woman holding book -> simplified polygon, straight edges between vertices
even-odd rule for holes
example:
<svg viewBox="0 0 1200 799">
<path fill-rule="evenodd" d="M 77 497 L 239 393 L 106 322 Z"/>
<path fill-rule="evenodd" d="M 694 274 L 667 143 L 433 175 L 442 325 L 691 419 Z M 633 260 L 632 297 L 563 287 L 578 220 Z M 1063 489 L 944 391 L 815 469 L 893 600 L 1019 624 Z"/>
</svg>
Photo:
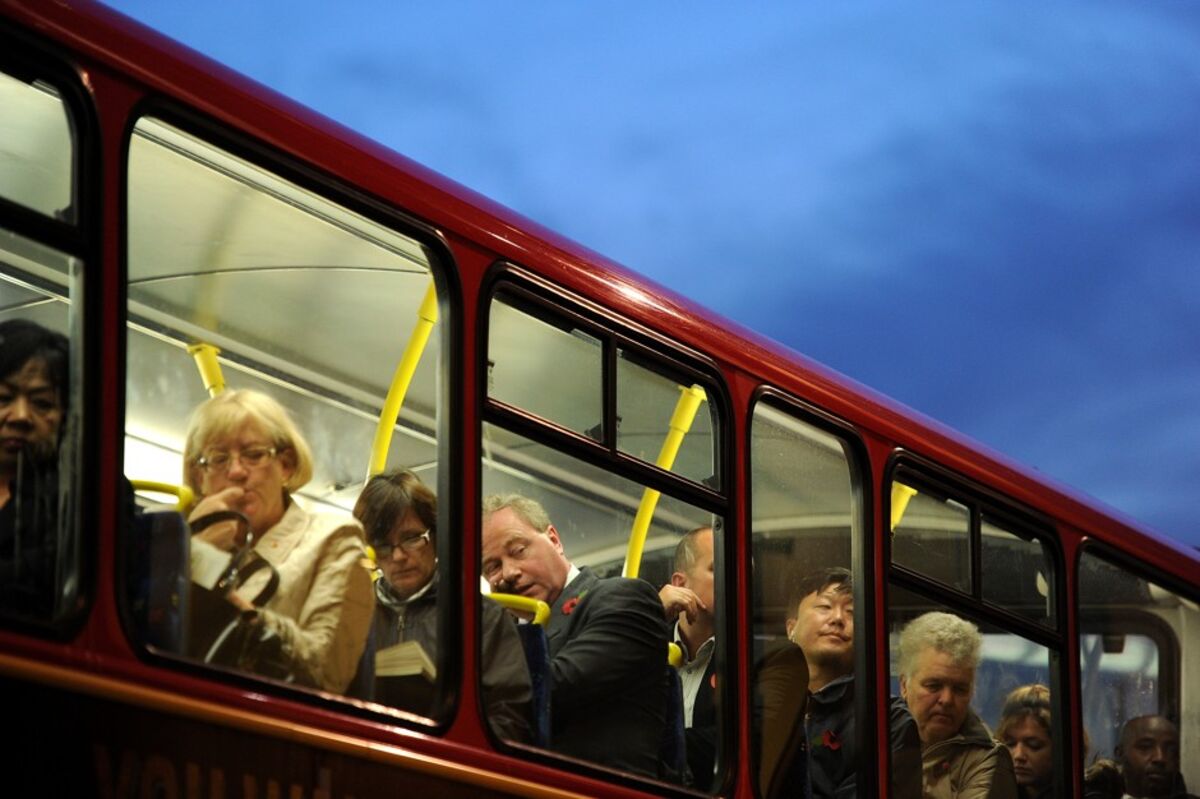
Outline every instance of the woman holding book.
<svg viewBox="0 0 1200 799">
<path fill-rule="evenodd" d="M 438 664 L 437 565 L 436 529 L 437 521 L 437 497 L 410 471 L 399 470 L 371 477 L 355 505 L 354 516 L 361 521 L 374 550 L 382 576 L 375 582 L 376 607 L 372 635 L 378 664 L 390 659 L 388 649 L 402 643 L 416 642 L 431 664 Z M 483 699 L 487 715 L 495 733 L 506 740 L 529 741 L 530 677 L 513 618 L 493 603 L 484 601 L 482 621 Z M 405 690 L 402 696 L 388 693 L 385 677 L 377 674 L 372 699 L 402 703 L 408 710 L 431 716 L 435 698 L 433 669 L 425 668 L 419 670 L 427 688 L 421 693 Z M 421 658 L 405 652 L 407 662 L 420 664 Z"/>
</svg>

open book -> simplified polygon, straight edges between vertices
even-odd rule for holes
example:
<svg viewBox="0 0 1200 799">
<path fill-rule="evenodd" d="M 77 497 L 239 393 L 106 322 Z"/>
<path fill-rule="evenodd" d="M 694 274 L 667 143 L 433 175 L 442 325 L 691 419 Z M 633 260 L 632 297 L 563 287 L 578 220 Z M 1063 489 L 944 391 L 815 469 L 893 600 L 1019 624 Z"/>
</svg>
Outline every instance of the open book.
<svg viewBox="0 0 1200 799">
<path fill-rule="evenodd" d="M 378 650 L 375 656 L 375 677 L 397 677 L 422 676 L 432 684 L 436 679 L 436 668 L 419 641 L 409 640 Z"/>
</svg>

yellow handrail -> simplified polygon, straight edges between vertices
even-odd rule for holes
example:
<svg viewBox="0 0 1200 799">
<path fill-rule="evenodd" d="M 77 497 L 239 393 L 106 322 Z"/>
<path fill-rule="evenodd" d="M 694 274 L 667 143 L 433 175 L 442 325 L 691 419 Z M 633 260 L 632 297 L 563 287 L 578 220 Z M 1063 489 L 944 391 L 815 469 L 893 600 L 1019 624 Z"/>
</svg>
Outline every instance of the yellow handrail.
<svg viewBox="0 0 1200 799">
<path fill-rule="evenodd" d="M 667 470 L 671 469 L 685 436 L 691 427 L 701 403 L 707 400 L 704 389 L 698 385 L 688 387 L 680 386 L 680 396 L 669 423 L 669 429 L 655 465 Z M 644 492 L 634 521 L 622 574 L 626 577 L 636 578 L 640 570 L 640 564 L 651 521 L 661 492 L 647 488 Z"/>
<path fill-rule="evenodd" d="M 901 521 L 911 499 L 918 493 L 916 489 L 899 482 L 893 482 L 891 493 L 891 529 L 893 533 Z"/>
<path fill-rule="evenodd" d="M 435 285 L 431 282 L 418 311 L 418 319 L 408 344 L 396 368 L 388 394 L 381 412 L 372 447 L 371 457 L 368 469 L 367 479 L 384 471 L 393 431 L 411 381 L 427 343 L 433 326 L 438 320 L 437 298 Z"/>
<path fill-rule="evenodd" d="M 173 495 L 177 498 L 176 508 L 181 512 L 190 507 L 194 500 L 194 493 L 191 488 L 181 485 L 149 480 L 130 480 L 135 491 L 148 491 Z"/>
<path fill-rule="evenodd" d="M 215 397 L 224 390 L 225 384 L 221 368 L 217 360 L 217 356 L 220 352 L 219 348 L 204 342 L 199 342 L 188 347 L 187 351 L 194 359 L 205 387 L 211 397 Z"/>
<path fill-rule="evenodd" d="M 545 601 L 513 594 L 492 592 L 483 596 L 511 610 L 533 615 L 533 623 L 540 626 L 544 626 L 550 616 L 550 607 Z"/>
<path fill-rule="evenodd" d="M 668 664 L 677 669 L 683 664 L 683 654 L 682 649 L 676 642 L 668 642 Z"/>
</svg>

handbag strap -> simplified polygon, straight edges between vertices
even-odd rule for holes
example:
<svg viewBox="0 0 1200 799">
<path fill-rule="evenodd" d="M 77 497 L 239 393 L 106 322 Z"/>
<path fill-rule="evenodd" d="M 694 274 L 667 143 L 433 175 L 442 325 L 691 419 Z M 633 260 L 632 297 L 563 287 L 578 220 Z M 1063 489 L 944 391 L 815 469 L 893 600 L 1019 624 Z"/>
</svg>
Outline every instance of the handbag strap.
<svg viewBox="0 0 1200 799">
<path fill-rule="evenodd" d="M 268 569 L 270 573 L 267 583 L 251 602 L 256 607 L 263 607 L 277 592 L 280 580 L 277 570 L 253 548 L 254 538 L 252 533 L 248 533 L 245 544 L 233 554 L 229 567 L 217 584 L 226 584 L 227 590 L 235 590 L 243 586 L 252 575 L 263 569 Z M 193 535 L 215 524 L 230 521 L 241 522 L 249 531 L 250 525 L 249 518 L 237 510 L 225 509 L 212 512 L 192 521 L 190 527 Z"/>
<path fill-rule="evenodd" d="M 238 574 L 237 587 L 240 587 L 246 583 L 250 576 L 265 568 L 270 572 L 267 583 L 251 602 L 255 607 L 263 607 L 275 594 L 278 589 L 280 580 L 278 572 L 271 563 L 253 550 L 250 554 L 253 556 L 249 563 L 239 569 Z"/>
<path fill-rule="evenodd" d="M 212 512 L 190 522 L 189 521 L 190 530 L 193 535 L 217 523 L 227 521 L 238 521 L 244 524 L 248 531 L 250 526 L 249 519 L 242 513 L 238 511 L 230 509 L 225 509 Z"/>
</svg>

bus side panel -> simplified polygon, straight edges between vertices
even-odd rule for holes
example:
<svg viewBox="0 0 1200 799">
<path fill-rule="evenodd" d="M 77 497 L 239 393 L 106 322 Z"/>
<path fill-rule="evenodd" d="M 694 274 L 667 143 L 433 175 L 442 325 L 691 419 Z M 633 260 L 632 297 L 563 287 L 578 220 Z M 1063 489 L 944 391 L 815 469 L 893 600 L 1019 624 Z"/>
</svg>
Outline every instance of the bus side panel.
<svg viewBox="0 0 1200 799">
<path fill-rule="evenodd" d="M 225 797 L 312 797 L 316 799 L 408 795 L 414 796 L 481 797 L 512 795 L 446 778 L 317 748 L 288 739 L 256 734 L 4 676 L 0 681 L 0 690 L 16 707 L 8 729 L 16 740 L 3 746 L 2 794 L 12 796 L 64 795 L 118 799 L 149 796 L 218 799 Z"/>
</svg>

